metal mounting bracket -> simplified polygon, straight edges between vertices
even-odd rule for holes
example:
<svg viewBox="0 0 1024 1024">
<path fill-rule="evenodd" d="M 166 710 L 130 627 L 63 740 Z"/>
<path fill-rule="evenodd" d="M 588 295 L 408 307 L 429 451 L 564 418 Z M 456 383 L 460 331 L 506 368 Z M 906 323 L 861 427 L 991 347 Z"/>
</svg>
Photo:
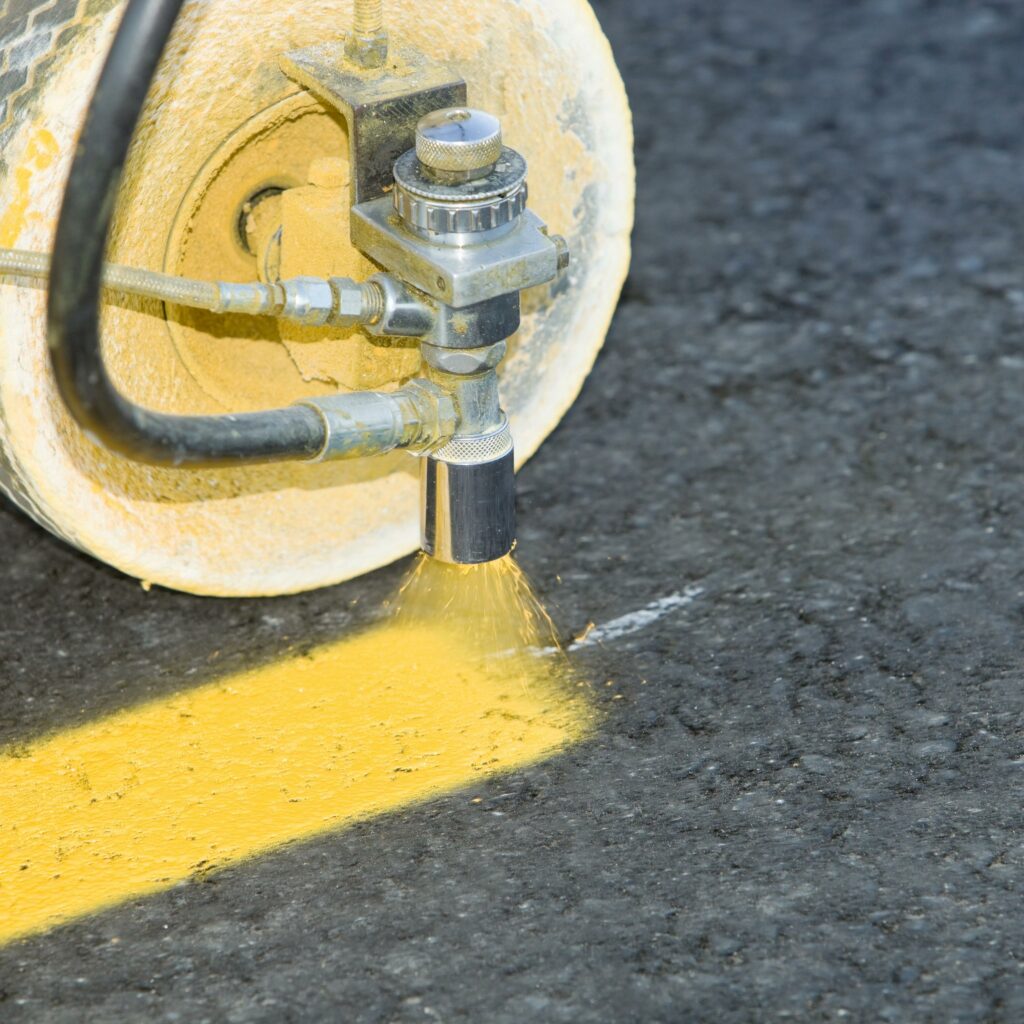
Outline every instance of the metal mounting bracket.
<svg viewBox="0 0 1024 1024">
<path fill-rule="evenodd" d="M 370 257 L 416 288 L 438 301 L 459 308 L 523 290 L 553 280 L 558 275 L 558 250 L 542 223 L 529 209 L 523 212 L 514 231 L 491 242 L 468 249 L 435 245 L 410 234 L 397 223 L 390 197 L 353 207 L 351 228 L 353 244 Z"/>
<path fill-rule="evenodd" d="M 286 53 L 279 60 L 284 73 L 327 105 L 344 116 L 348 124 L 352 167 L 351 205 L 381 198 L 393 185 L 393 166 L 398 157 L 414 146 L 417 122 L 426 114 L 445 107 L 464 106 L 467 101 L 466 83 L 448 69 L 429 60 L 415 50 L 392 47 L 386 67 L 372 73 L 354 65 L 346 56 L 344 42 L 319 44 Z"/>
</svg>

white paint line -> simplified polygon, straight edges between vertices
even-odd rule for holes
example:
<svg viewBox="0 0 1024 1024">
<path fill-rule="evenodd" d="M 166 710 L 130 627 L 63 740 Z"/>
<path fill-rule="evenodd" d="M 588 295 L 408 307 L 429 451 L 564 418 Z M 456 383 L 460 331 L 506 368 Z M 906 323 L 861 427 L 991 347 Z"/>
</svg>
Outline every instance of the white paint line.
<svg viewBox="0 0 1024 1024">
<path fill-rule="evenodd" d="M 705 593 L 704 587 L 689 585 L 680 593 L 672 594 L 654 601 L 644 607 L 589 629 L 584 636 L 570 644 L 565 650 L 573 652 L 600 644 L 605 644 L 639 632 L 671 613 L 692 604 Z M 528 648 L 533 656 L 546 657 L 558 653 L 562 648 L 556 647 Z M 507 649 L 489 656 L 498 659 L 514 656 L 522 652 L 518 649 Z"/>
<path fill-rule="evenodd" d="M 643 630 L 671 612 L 692 604 L 705 592 L 702 587 L 690 585 L 681 593 L 672 594 L 654 601 L 642 608 L 609 621 L 590 630 L 584 637 L 570 645 L 569 650 L 574 651 L 597 644 L 608 643 Z"/>
</svg>

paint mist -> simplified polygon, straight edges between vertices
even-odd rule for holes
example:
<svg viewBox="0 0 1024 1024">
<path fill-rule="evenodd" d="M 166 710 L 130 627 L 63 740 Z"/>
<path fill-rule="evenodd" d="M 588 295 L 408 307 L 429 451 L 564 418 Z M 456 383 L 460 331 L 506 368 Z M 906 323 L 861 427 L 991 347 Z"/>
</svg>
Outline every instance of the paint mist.
<svg viewBox="0 0 1024 1024">
<path fill-rule="evenodd" d="M 554 622 L 536 595 L 526 575 L 510 555 L 492 562 L 475 565 L 452 565 L 422 554 L 406 578 L 394 603 L 394 615 L 398 621 L 410 624 L 429 624 L 460 640 L 468 650 L 484 657 L 550 657 L 568 668 Z"/>
</svg>

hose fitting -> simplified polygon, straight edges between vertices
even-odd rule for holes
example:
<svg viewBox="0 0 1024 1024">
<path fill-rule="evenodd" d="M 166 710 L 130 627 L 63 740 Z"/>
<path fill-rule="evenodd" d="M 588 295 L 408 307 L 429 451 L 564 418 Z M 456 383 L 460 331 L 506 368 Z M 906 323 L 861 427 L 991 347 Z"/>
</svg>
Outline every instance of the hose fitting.
<svg viewBox="0 0 1024 1024">
<path fill-rule="evenodd" d="M 325 441 L 323 447 L 310 461 L 319 462 L 384 454 L 397 448 L 416 453 L 443 445 L 455 433 L 457 420 L 455 404 L 448 394 L 427 380 L 414 380 L 396 392 L 357 392 L 303 400 L 297 404 L 314 410 L 323 421 Z"/>
</svg>

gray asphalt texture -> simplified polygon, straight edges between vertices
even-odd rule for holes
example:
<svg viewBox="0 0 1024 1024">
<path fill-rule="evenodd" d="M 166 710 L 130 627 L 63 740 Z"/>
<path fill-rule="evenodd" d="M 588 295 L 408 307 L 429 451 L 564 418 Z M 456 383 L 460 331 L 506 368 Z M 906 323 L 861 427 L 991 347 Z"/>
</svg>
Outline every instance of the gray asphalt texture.
<svg viewBox="0 0 1024 1024">
<path fill-rule="evenodd" d="M 1024 7 L 1006 0 L 600 0 L 595 6 L 615 48 L 636 112 L 640 199 L 634 268 L 605 351 L 579 403 L 521 477 L 521 558 L 567 634 L 698 583 L 702 596 L 644 631 L 578 656 L 607 712 L 597 736 L 560 757 L 477 788 L 479 805 L 460 794 L 249 862 L 0 951 L 0 1021 L 490 1022 L 1017 1021 L 1024 1019 L 1021 639 L 1024 622 Z M 0 629 L 0 742 L 87 718 L 357 626 L 392 592 L 403 565 L 332 590 L 287 600 L 217 602 L 152 591 L 71 552 L 11 511 L 0 516 L 5 610 Z"/>
</svg>

